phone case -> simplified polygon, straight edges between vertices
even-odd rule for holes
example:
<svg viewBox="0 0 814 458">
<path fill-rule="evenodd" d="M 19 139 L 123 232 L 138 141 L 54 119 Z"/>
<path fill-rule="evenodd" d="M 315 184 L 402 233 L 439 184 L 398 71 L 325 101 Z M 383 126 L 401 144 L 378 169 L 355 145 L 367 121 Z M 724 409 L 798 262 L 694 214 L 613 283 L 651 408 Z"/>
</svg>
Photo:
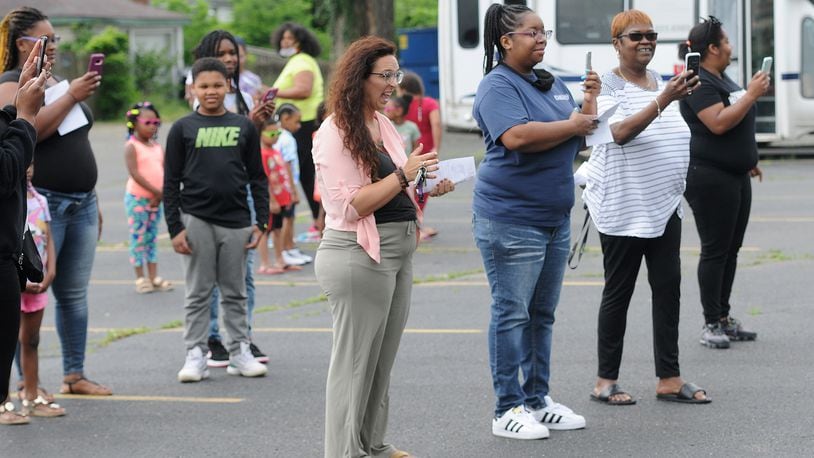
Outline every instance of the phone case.
<svg viewBox="0 0 814 458">
<path fill-rule="evenodd" d="M 89 57 L 88 71 L 94 71 L 101 75 L 102 73 L 105 57 L 105 55 L 101 53 L 94 53 Z"/>
</svg>

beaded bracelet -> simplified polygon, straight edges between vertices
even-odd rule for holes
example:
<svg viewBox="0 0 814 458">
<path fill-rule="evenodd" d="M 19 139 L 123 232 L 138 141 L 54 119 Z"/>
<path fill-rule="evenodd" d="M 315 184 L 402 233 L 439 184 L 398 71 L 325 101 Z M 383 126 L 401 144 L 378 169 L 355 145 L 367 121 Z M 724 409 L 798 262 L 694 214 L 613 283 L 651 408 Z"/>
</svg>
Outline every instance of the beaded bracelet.
<svg viewBox="0 0 814 458">
<path fill-rule="evenodd" d="M 408 181 L 404 172 L 402 168 L 398 167 L 394 172 L 396 175 L 399 181 L 400 185 L 402 189 L 406 189 L 409 185 Z"/>
</svg>

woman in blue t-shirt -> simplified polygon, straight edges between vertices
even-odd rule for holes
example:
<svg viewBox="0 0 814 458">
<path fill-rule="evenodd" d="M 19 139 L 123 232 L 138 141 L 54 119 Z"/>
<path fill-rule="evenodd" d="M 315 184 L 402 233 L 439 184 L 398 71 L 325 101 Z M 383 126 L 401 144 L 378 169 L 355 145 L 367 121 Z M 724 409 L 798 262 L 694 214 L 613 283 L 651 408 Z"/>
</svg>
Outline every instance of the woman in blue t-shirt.
<svg viewBox="0 0 814 458">
<path fill-rule="evenodd" d="M 732 46 L 720 22 L 713 16 L 691 29 L 688 40 L 679 52 L 682 58 L 690 50 L 701 53 L 700 88 L 680 103 L 680 110 L 691 131 L 690 158 L 685 196 L 692 209 L 701 242 L 701 252 L 697 272 L 705 322 L 701 334 L 700 343 L 710 348 L 729 348 L 731 340 L 755 340 L 757 334 L 746 329 L 730 315 L 730 295 L 735 275 L 738 253 L 743 241 L 751 207 L 751 177 L 763 178 L 758 165 L 758 155 L 755 133 L 756 101 L 768 91 L 770 80 L 769 75 L 759 71 L 752 78 L 745 91 L 724 73 L 731 60 Z"/>
<path fill-rule="evenodd" d="M 548 437 L 548 429 L 576 429 L 585 427 L 585 419 L 564 406 L 556 403 L 548 395 L 549 366 L 554 312 L 558 302 L 570 241 L 570 211 L 574 202 L 573 161 L 586 135 L 595 129 L 596 99 L 600 90 L 598 74 L 589 71 L 584 82 L 585 100 L 582 114 L 563 82 L 546 71 L 533 68 L 542 61 L 551 31 L 545 30 L 541 18 L 526 6 L 492 4 L 486 13 L 484 32 L 485 54 L 485 76 L 477 90 L 473 113 L 484 135 L 486 153 L 480 165 L 473 200 L 473 229 L 476 242 L 481 252 L 492 295 L 492 317 L 488 334 L 493 385 L 497 399 L 492 431 L 497 436 L 519 439 L 538 439 Z M 522 387 L 517 378 L 521 368 L 525 381 Z M 497 65 L 492 64 L 497 54 Z"/>
</svg>

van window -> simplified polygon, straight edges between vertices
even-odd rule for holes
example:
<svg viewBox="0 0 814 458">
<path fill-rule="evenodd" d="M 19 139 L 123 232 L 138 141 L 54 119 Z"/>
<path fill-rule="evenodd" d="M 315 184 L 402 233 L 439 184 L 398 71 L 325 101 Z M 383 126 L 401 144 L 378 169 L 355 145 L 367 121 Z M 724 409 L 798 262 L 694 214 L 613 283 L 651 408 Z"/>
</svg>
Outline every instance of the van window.
<svg viewBox="0 0 814 458">
<path fill-rule="evenodd" d="M 479 25 L 480 17 L 478 5 L 480 0 L 457 0 L 458 24 L 458 40 L 461 47 L 466 49 L 479 47 L 480 39 L 480 34 Z"/>
<path fill-rule="evenodd" d="M 606 44 L 611 43 L 610 30 L 610 25 L 614 16 L 624 10 L 624 0 L 608 0 L 601 2 L 593 0 L 571 0 L 556 2 L 556 25 L 554 37 L 561 44 L 593 44 L 597 43 Z M 589 10 L 591 14 L 586 14 Z"/>
<path fill-rule="evenodd" d="M 801 85 L 801 93 L 803 97 L 810 98 L 814 98 L 814 19 L 807 17 L 802 21 L 802 31 L 801 36 L 802 40 L 801 47 L 801 73 L 800 77 Z"/>
</svg>

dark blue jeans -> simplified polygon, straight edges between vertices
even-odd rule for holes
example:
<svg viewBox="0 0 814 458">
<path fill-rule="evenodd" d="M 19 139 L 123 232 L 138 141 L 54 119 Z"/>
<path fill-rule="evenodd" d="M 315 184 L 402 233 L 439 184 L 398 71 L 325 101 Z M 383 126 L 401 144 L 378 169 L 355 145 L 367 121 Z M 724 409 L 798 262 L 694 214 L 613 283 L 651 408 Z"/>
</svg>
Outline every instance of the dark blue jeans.
<svg viewBox="0 0 814 458">
<path fill-rule="evenodd" d="M 51 288 L 56 300 L 55 307 L 57 331 L 61 342 L 64 374 L 83 374 L 88 324 L 88 309 L 87 292 L 94 259 L 98 235 L 98 218 L 97 199 L 94 191 L 86 193 L 62 193 L 39 188 L 37 189 L 48 201 L 51 218 L 51 231 L 56 253 L 56 276 Z"/>
<path fill-rule="evenodd" d="M 553 325 L 569 250 L 570 238 L 570 220 L 566 220 L 559 227 L 539 227 L 504 223 L 473 215 L 473 230 L 476 243 L 481 253 L 492 296 L 491 315 L 488 339 L 493 385 L 497 399 L 495 413 L 497 417 L 513 407 L 523 404 L 536 409 L 546 406 L 544 398 L 549 392 L 550 360 Z M 522 386 L 517 376 L 521 370 L 525 381 Z"/>
</svg>

